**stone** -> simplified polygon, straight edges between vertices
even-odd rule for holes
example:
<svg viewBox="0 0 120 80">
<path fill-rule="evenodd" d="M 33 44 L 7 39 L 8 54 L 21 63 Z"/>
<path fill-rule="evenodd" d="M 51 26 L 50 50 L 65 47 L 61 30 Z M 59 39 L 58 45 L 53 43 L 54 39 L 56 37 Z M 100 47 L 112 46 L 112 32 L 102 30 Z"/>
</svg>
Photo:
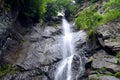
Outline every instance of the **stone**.
<svg viewBox="0 0 120 80">
<path fill-rule="evenodd" d="M 97 74 L 92 74 L 94 75 L 89 75 L 88 80 L 99 80 L 99 76 L 98 78 Z"/>
<path fill-rule="evenodd" d="M 36 26 L 36 31 L 32 32 L 30 35 L 26 35 L 25 39 L 26 41 L 24 42 L 22 47 L 23 47 L 20 53 L 22 53 L 20 57 L 16 60 L 16 65 L 18 65 L 18 66 L 23 68 L 25 70 L 32 70 L 38 68 L 40 69 L 47 74 L 48 74 L 48 77 L 52 80 L 54 80 L 54 77 L 55 71 L 59 63 L 62 58 L 62 44 L 63 46 L 62 41 L 63 35 L 58 32 L 59 31 L 62 29 L 58 27 L 59 28 L 47 28 L 47 26 L 44 30 L 44 31 L 39 30 L 39 27 L 38 30 Z M 79 32 L 74 32 L 73 34 L 73 38 L 75 42 L 74 41 L 75 45 L 77 42 L 77 46 L 75 46 L 75 49 L 78 50 L 76 55 L 78 56 L 74 57 L 73 64 L 73 66 L 74 74 L 72 75 L 76 76 L 76 74 L 78 79 L 82 74 L 79 73 L 80 71 L 81 66 L 80 68 L 79 66 L 84 64 L 84 61 L 83 64 L 79 64 L 81 60 L 79 56 L 84 56 L 82 52 L 82 51 L 79 50 L 83 48 L 81 47 L 86 43 L 86 39 L 87 37 L 86 33 L 82 31 L 77 31 Z M 83 36 L 85 37 L 82 37 Z"/>
<path fill-rule="evenodd" d="M 93 59 L 92 66 L 94 69 L 100 69 L 104 67 L 111 70 L 115 72 L 120 71 L 120 66 L 116 64 L 117 62 L 117 58 L 108 54 L 103 50 L 101 50 L 99 51 L 93 55 Z"/>
<path fill-rule="evenodd" d="M 105 76 L 101 76 L 100 75 L 99 80 L 120 80 L 120 79 L 113 76 L 109 76 L 103 75 Z"/>
<path fill-rule="evenodd" d="M 97 33 L 97 38 L 102 47 L 109 51 L 109 53 L 113 51 L 113 52 L 117 52 L 116 53 L 120 51 L 120 19 L 118 19 L 114 21 L 106 24 L 98 28 Z"/>
<path fill-rule="evenodd" d="M 44 31 L 42 31 L 36 28 L 36 30 L 39 30 L 35 32 L 33 32 L 28 36 L 26 37 L 30 45 L 29 44 L 29 48 L 28 46 L 24 47 L 26 45 L 22 46 L 25 48 L 23 50 L 27 48 L 28 50 L 28 51 L 24 53 L 28 53 L 26 55 L 26 57 L 24 57 L 23 61 L 19 62 L 18 60 L 17 65 L 19 65 L 25 68 L 26 70 L 29 69 L 35 68 L 40 66 L 41 65 L 48 65 L 60 60 L 62 57 L 62 38 L 63 38 L 61 34 L 57 34 L 58 30 L 59 32 L 60 30 L 59 26 L 58 28 L 50 27 L 49 26 L 45 28 Z M 86 42 L 86 37 L 87 39 L 86 33 L 82 31 L 77 31 L 79 32 L 74 32 L 73 34 L 73 38 L 75 42 L 74 43 L 78 46 L 74 47 L 76 48 L 76 50 L 80 49 L 79 46 Z M 22 58 L 23 56 L 18 59 L 20 60 Z M 82 37 L 83 36 L 85 37 Z"/>
<path fill-rule="evenodd" d="M 12 75 L 8 73 L 8 74 L 3 77 L 2 80 L 12 80 L 10 79 L 15 80 L 49 80 L 47 76 L 46 77 L 45 73 L 38 69 L 34 69 L 34 70 L 19 72 L 17 72 L 13 74 Z"/>
<path fill-rule="evenodd" d="M 103 76 L 99 76 L 96 74 L 92 74 L 94 75 L 89 75 L 89 80 L 120 80 L 120 79 L 113 76 L 109 76 L 105 75 Z"/>
</svg>

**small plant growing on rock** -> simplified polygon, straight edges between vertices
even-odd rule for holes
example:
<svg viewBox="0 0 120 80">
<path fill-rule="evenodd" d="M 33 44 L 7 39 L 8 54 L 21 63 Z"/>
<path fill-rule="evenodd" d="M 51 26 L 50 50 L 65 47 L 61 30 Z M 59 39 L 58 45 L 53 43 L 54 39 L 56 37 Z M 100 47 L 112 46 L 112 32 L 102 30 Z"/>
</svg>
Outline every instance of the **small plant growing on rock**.
<svg viewBox="0 0 120 80">
<path fill-rule="evenodd" d="M 117 59 L 117 64 L 119 64 L 120 66 L 120 52 L 115 56 L 119 59 Z"/>
<path fill-rule="evenodd" d="M 12 74 L 16 72 L 17 70 L 18 72 L 18 68 L 16 67 L 11 67 L 11 66 L 7 64 L 3 66 L 0 66 L 0 77 L 1 77 L 7 74 L 8 73 Z"/>
<path fill-rule="evenodd" d="M 120 78 L 120 72 L 116 72 L 115 76 L 119 78 Z"/>
</svg>

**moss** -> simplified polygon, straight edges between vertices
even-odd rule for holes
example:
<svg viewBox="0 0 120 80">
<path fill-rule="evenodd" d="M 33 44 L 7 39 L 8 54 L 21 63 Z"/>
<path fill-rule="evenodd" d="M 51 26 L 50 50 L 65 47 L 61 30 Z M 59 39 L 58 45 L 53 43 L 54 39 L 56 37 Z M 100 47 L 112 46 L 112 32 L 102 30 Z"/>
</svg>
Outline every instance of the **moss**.
<svg viewBox="0 0 120 80">
<path fill-rule="evenodd" d="M 116 77 L 120 78 L 120 72 L 116 72 L 115 75 Z"/>
<path fill-rule="evenodd" d="M 7 74 L 8 73 L 12 74 L 19 70 L 17 67 L 11 67 L 11 66 L 7 64 L 8 65 L 0 66 L 0 77 L 1 77 Z"/>
</svg>

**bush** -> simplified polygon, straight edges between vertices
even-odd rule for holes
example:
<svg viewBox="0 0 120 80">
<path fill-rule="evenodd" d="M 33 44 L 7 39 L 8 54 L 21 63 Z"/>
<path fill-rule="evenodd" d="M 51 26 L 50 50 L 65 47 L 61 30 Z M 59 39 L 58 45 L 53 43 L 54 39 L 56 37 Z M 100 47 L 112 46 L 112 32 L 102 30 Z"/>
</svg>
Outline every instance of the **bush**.
<svg viewBox="0 0 120 80">
<path fill-rule="evenodd" d="M 46 13 L 46 0 L 5 0 L 5 3 L 10 6 L 11 11 L 16 14 L 17 14 L 18 18 L 17 16 L 18 20 L 19 20 L 24 22 L 30 19 L 32 19 L 30 20 L 34 22 L 38 22 L 43 18 L 45 11 Z"/>
<path fill-rule="evenodd" d="M 45 16 L 45 21 L 48 22 L 46 21 L 51 21 L 53 16 L 57 16 L 58 11 L 58 7 L 56 3 L 56 0 L 50 0 L 52 1 L 47 1 L 47 4 Z"/>
<path fill-rule="evenodd" d="M 82 29 L 87 31 L 88 35 L 92 35 L 94 31 L 95 31 L 97 26 L 98 26 L 100 21 L 101 21 L 102 17 L 98 14 L 96 10 L 93 9 L 93 6 L 89 7 L 89 8 L 82 11 L 76 19 L 76 21 L 75 22 L 78 28 Z"/>
<path fill-rule="evenodd" d="M 115 19 L 120 17 L 120 0 L 110 0 L 110 1 L 103 4 L 103 8 L 105 8 L 105 11 L 103 15 L 103 19 L 102 22 L 103 24 L 110 21 L 115 20 Z"/>
<path fill-rule="evenodd" d="M 116 72 L 115 75 L 116 77 L 120 78 L 120 72 Z"/>
<path fill-rule="evenodd" d="M 94 34 L 98 26 L 102 25 L 113 20 L 115 20 L 115 19 L 120 17 L 120 0 L 110 0 L 109 2 L 105 2 L 103 5 L 104 11 L 105 9 L 104 13 L 100 15 L 96 12 L 99 12 L 94 10 L 94 6 L 89 7 L 88 9 L 84 9 L 79 15 L 76 19 L 75 24 L 76 22 L 77 27 L 81 29 L 86 30 L 89 36 L 91 36 L 91 34 Z"/>
</svg>

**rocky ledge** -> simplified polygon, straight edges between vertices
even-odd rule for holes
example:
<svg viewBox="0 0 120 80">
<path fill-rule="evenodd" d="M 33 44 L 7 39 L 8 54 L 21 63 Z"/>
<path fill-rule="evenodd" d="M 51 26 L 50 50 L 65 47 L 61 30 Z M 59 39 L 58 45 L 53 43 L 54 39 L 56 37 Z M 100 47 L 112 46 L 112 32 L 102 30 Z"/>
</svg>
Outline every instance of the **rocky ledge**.
<svg viewBox="0 0 120 80">
<path fill-rule="evenodd" d="M 87 70 L 86 72 L 88 75 L 88 79 L 91 80 L 120 80 L 120 19 L 116 19 L 118 20 L 112 21 L 111 22 L 99 27 L 97 31 L 97 37 L 99 44 L 102 47 L 98 49 L 100 50 L 95 50 L 95 53 L 94 51 L 93 56 L 91 56 L 87 64 L 85 65 L 92 65 L 88 68 L 87 66 Z"/>
</svg>

